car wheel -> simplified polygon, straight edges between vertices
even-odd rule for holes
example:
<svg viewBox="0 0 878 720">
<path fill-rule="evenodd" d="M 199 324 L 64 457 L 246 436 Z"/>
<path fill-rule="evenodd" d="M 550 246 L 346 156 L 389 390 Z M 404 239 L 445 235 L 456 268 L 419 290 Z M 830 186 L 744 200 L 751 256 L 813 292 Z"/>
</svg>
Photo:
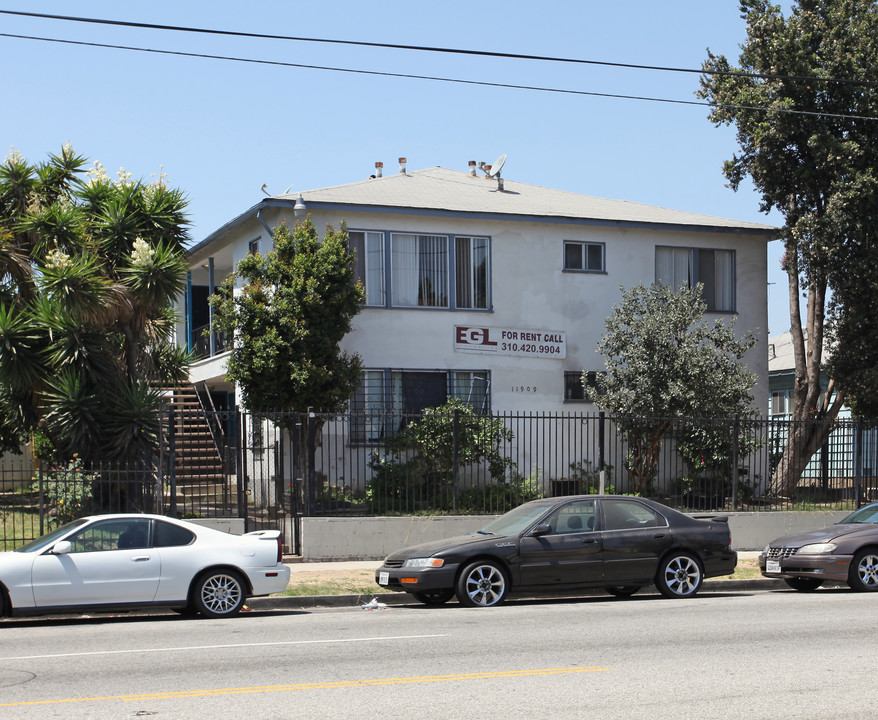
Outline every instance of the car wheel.
<svg viewBox="0 0 878 720">
<path fill-rule="evenodd" d="M 682 598 L 694 596 L 700 588 L 703 580 L 703 575 L 697 559 L 689 553 L 677 552 L 666 556 L 660 564 L 656 580 L 656 585 L 663 596 L 670 598 Z"/>
<path fill-rule="evenodd" d="M 506 573 L 497 563 L 487 560 L 480 560 L 467 565 L 459 576 L 456 587 L 456 594 L 460 604 L 472 607 L 488 607 L 495 606 L 503 602 L 508 593 L 509 583 Z"/>
<path fill-rule="evenodd" d="M 794 577 L 796 578 L 784 578 L 785 581 L 788 586 L 795 590 L 803 592 L 813 591 L 820 587 L 823 583 L 823 581 L 819 579 Z"/>
<path fill-rule="evenodd" d="M 851 588 L 856 591 L 878 591 L 878 550 L 867 548 L 857 552 L 852 559 L 849 571 L 849 578 L 848 582 Z"/>
<path fill-rule="evenodd" d="M 454 591 L 449 589 L 443 589 L 441 590 L 434 590 L 412 593 L 413 598 L 419 602 L 429 605 L 440 605 L 445 603 L 454 596 Z"/>
<path fill-rule="evenodd" d="M 202 616 L 215 618 L 232 616 L 239 612 L 244 604 L 244 583 L 238 572 L 225 570 L 208 572 L 198 578 L 195 585 L 193 596 L 193 605 Z"/>
<path fill-rule="evenodd" d="M 604 588 L 607 593 L 619 598 L 626 598 L 631 596 L 640 590 L 640 586 L 609 586 Z"/>
</svg>

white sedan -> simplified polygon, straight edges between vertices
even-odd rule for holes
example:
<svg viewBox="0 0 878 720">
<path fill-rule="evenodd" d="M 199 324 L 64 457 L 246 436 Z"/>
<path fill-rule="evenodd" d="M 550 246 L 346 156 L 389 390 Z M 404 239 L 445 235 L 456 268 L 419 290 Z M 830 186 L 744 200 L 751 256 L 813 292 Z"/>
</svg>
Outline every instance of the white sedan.
<svg viewBox="0 0 878 720">
<path fill-rule="evenodd" d="M 0 552 L 0 616 L 95 611 L 113 611 L 138 608 L 163 608 L 215 618 L 232 616 L 241 610 L 246 598 L 280 592 L 287 587 L 291 570 L 283 564 L 280 531 L 266 530 L 235 535 L 164 516 L 137 514 L 114 514 L 80 518 L 10 552 Z"/>
</svg>

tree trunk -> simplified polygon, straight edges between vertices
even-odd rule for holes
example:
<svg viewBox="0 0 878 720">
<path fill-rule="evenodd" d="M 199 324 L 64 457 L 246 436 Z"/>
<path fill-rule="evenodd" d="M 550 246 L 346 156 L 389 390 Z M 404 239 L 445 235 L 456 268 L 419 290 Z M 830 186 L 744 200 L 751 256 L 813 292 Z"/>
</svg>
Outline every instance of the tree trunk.
<svg viewBox="0 0 878 720">
<path fill-rule="evenodd" d="M 809 280 L 806 325 L 803 331 L 800 306 L 800 274 L 797 250 L 794 242 L 786 240 L 786 256 L 791 324 L 790 330 L 795 360 L 795 378 L 791 424 L 782 456 L 769 485 L 769 494 L 781 497 L 794 497 L 802 474 L 814 454 L 823 444 L 831 433 L 844 399 L 843 392 L 836 392 L 833 399 L 834 384 L 831 379 L 825 392 L 821 389 L 821 372 L 824 326 L 824 313 L 827 285 L 825 274 Z"/>
</svg>

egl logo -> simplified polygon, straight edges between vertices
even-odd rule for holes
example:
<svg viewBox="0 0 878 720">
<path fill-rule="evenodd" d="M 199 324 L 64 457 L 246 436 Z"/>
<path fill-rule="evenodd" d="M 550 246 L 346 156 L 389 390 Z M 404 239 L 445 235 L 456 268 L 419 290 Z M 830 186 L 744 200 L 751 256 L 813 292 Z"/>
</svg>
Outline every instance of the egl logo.
<svg viewBox="0 0 878 720">
<path fill-rule="evenodd" d="M 456 343 L 461 344 L 487 346 L 495 346 L 499 343 L 490 340 L 489 332 L 489 328 L 484 328 L 460 326 L 456 326 Z"/>
</svg>

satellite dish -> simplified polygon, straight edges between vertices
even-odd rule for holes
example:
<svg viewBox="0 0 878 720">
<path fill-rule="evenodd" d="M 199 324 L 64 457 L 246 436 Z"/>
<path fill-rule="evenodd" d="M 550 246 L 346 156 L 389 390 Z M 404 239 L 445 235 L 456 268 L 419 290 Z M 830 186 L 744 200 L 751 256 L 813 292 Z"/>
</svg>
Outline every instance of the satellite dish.
<svg viewBox="0 0 878 720">
<path fill-rule="evenodd" d="M 490 177 L 500 177 L 500 172 L 506 160 L 506 155 L 502 153 L 491 166 Z"/>
</svg>

